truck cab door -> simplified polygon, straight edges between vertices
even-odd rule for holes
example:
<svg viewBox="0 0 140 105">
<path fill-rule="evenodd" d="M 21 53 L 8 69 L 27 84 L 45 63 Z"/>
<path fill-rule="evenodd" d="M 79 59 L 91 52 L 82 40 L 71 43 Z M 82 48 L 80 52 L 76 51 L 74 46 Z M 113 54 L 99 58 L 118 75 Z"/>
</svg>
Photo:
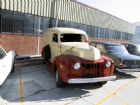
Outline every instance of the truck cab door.
<svg viewBox="0 0 140 105">
<path fill-rule="evenodd" d="M 52 63 L 55 58 L 57 56 L 61 54 L 60 49 L 59 43 L 58 34 L 54 33 L 52 36 L 52 42 L 50 43 L 51 55 L 51 61 Z"/>
</svg>

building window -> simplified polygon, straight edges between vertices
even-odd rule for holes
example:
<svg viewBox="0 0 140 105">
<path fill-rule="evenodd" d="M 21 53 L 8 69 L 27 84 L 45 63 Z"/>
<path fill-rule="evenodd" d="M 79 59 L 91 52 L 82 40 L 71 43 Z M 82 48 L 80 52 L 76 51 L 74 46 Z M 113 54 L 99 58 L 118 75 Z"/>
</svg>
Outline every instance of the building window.
<svg viewBox="0 0 140 105">
<path fill-rule="evenodd" d="M 125 40 L 126 38 L 126 34 L 124 32 L 122 35 L 122 40 Z"/>
<path fill-rule="evenodd" d="M 101 38 L 105 38 L 105 32 L 106 30 L 102 28 L 101 28 L 100 32 L 100 36 Z"/>
<path fill-rule="evenodd" d="M 95 27 L 93 26 L 91 26 L 91 37 L 94 38 L 95 38 Z"/>
<path fill-rule="evenodd" d="M 2 10 L 2 20 L 1 18 L 2 24 L 2 30 L 0 31 L 4 32 L 13 33 L 13 16 L 14 18 L 13 12 L 8 11 L 4 10 Z"/>
<path fill-rule="evenodd" d="M 108 29 L 106 29 L 105 34 L 105 38 L 108 39 L 109 39 L 109 34 L 110 30 Z"/>
<path fill-rule="evenodd" d="M 73 28 L 74 27 L 74 23 L 72 22 L 70 22 L 70 27 Z"/>
<path fill-rule="evenodd" d="M 42 26 L 43 28 L 42 23 L 42 17 L 36 16 L 34 18 L 34 34 L 36 35 L 40 35 L 42 30 Z"/>
<path fill-rule="evenodd" d="M 140 35 L 140 26 L 136 26 L 135 33 L 136 35 Z"/>
<path fill-rule="evenodd" d="M 77 29 L 80 29 L 80 23 L 77 23 Z"/>
<path fill-rule="evenodd" d="M 49 28 L 49 18 L 45 18 L 44 16 L 43 21 L 43 30 L 47 30 L 45 29 Z"/>
<path fill-rule="evenodd" d="M 24 30 L 24 14 L 22 13 L 14 12 L 14 33 L 18 33 L 23 34 Z"/>
<path fill-rule="evenodd" d="M 75 28 L 78 29 L 79 29 L 80 26 L 79 23 L 75 23 Z"/>
<path fill-rule="evenodd" d="M 63 22 L 63 27 L 67 27 L 68 26 L 65 20 L 64 22 L 63 20 L 64 24 Z"/>
<path fill-rule="evenodd" d="M 65 23 L 65 27 L 70 27 L 70 22 L 66 21 L 64 21 Z"/>
<path fill-rule="evenodd" d="M 28 35 L 28 34 L 33 35 L 40 35 L 43 30 L 45 30 L 50 27 L 54 27 L 56 23 L 56 19 L 52 18 L 50 18 L 38 16 L 31 15 L 23 13 L 11 11 L 6 10 L 2 10 L 0 7 L 0 32 L 13 33 L 23 34 Z M 94 26 L 78 23 L 73 22 L 69 21 L 59 20 L 58 23 L 58 27 L 68 27 L 80 29 L 86 31 L 88 35 L 90 35 L 91 38 L 105 38 L 118 40 L 122 39 L 123 40 L 130 40 L 132 39 L 132 35 L 127 33 L 117 31 Z M 140 26 L 137 26 L 136 29 L 136 33 L 139 34 L 140 32 Z"/>
<path fill-rule="evenodd" d="M 79 29 L 84 30 L 84 25 L 82 24 L 80 24 Z"/>
<path fill-rule="evenodd" d="M 0 23 L 2 23 L 1 20 L 1 7 L 0 10 Z M 1 32 L 1 28 L 2 24 L 0 24 L 0 34 Z"/>
<path fill-rule="evenodd" d="M 56 21 L 56 19 L 52 18 L 50 18 L 49 21 L 49 27 L 55 27 Z"/>
<path fill-rule="evenodd" d="M 100 28 L 99 27 L 95 27 L 95 36 L 96 38 L 100 38 Z"/>
<path fill-rule="evenodd" d="M 57 26 L 59 27 L 63 27 L 64 21 L 60 20 L 59 19 Z"/>
<path fill-rule="evenodd" d="M 34 26 L 34 21 L 32 20 L 34 20 L 32 15 L 26 14 L 25 13 L 24 24 L 24 34 L 32 34 L 33 36 Z"/>
<path fill-rule="evenodd" d="M 87 33 L 90 38 L 91 36 L 91 30 L 92 30 L 90 25 L 88 25 L 87 28 Z"/>
</svg>

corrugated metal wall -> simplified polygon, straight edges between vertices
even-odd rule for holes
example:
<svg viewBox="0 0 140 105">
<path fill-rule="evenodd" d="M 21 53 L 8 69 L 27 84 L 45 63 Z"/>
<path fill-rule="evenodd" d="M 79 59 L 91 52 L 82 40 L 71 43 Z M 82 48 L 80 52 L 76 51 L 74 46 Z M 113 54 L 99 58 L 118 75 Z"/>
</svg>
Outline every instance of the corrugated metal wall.
<svg viewBox="0 0 140 105">
<path fill-rule="evenodd" d="M 87 7 L 78 3 L 66 0 L 0 0 L 1 2 L 1 8 L 13 11 L 17 11 L 19 12 L 32 14 L 42 16 L 53 18 L 56 18 L 56 14 L 60 20 L 72 21 L 73 22 L 79 23 L 96 26 L 98 27 L 107 28 L 114 30 L 125 32 L 129 33 L 134 34 L 135 32 L 133 24 L 130 23 L 126 21 L 120 19 L 116 17 L 110 15 L 106 13 L 93 8 Z M 57 12 L 60 10 L 60 13 Z"/>
</svg>

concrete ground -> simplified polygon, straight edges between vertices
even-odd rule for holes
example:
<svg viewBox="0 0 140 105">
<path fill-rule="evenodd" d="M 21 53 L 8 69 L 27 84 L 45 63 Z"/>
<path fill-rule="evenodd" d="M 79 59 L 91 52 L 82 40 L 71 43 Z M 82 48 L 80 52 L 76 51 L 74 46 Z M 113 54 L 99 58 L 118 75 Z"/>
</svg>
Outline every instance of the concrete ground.
<svg viewBox="0 0 140 105">
<path fill-rule="evenodd" d="M 23 62 L 16 64 L 15 72 L 9 76 L 2 87 L 0 87 L 0 105 L 140 105 L 140 72 L 137 72 L 128 74 L 116 73 L 117 77 L 118 78 L 114 81 L 108 81 L 108 83 L 102 86 L 97 83 L 95 84 L 83 84 L 69 85 L 64 88 L 57 88 L 55 82 L 55 74 L 49 70 L 48 70 L 47 66 L 42 64 L 41 61 L 37 60 L 39 61 L 27 63 Z"/>
</svg>

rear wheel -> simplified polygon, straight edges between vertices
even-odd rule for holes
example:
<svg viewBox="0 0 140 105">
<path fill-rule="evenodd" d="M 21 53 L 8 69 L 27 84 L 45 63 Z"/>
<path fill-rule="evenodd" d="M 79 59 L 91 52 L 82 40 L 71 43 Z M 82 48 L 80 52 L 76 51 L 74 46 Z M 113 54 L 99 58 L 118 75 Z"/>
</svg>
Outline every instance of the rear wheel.
<svg viewBox="0 0 140 105">
<path fill-rule="evenodd" d="M 64 82 L 62 80 L 58 71 L 57 69 L 56 71 L 56 83 L 57 87 L 61 87 L 60 88 L 64 86 Z"/>
<path fill-rule="evenodd" d="M 45 54 L 41 54 L 43 55 L 42 57 L 43 59 L 42 58 L 43 64 L 46 64 Z"/>
<path fill-rule="evenodd" d="M 47 60 L 48 61 L 51 57 L 50 47 L 51 46 L 47 45 L 44 50 L 42 54 L 43 58 L 43 64 L 45 64 Z"/>
</svg>

